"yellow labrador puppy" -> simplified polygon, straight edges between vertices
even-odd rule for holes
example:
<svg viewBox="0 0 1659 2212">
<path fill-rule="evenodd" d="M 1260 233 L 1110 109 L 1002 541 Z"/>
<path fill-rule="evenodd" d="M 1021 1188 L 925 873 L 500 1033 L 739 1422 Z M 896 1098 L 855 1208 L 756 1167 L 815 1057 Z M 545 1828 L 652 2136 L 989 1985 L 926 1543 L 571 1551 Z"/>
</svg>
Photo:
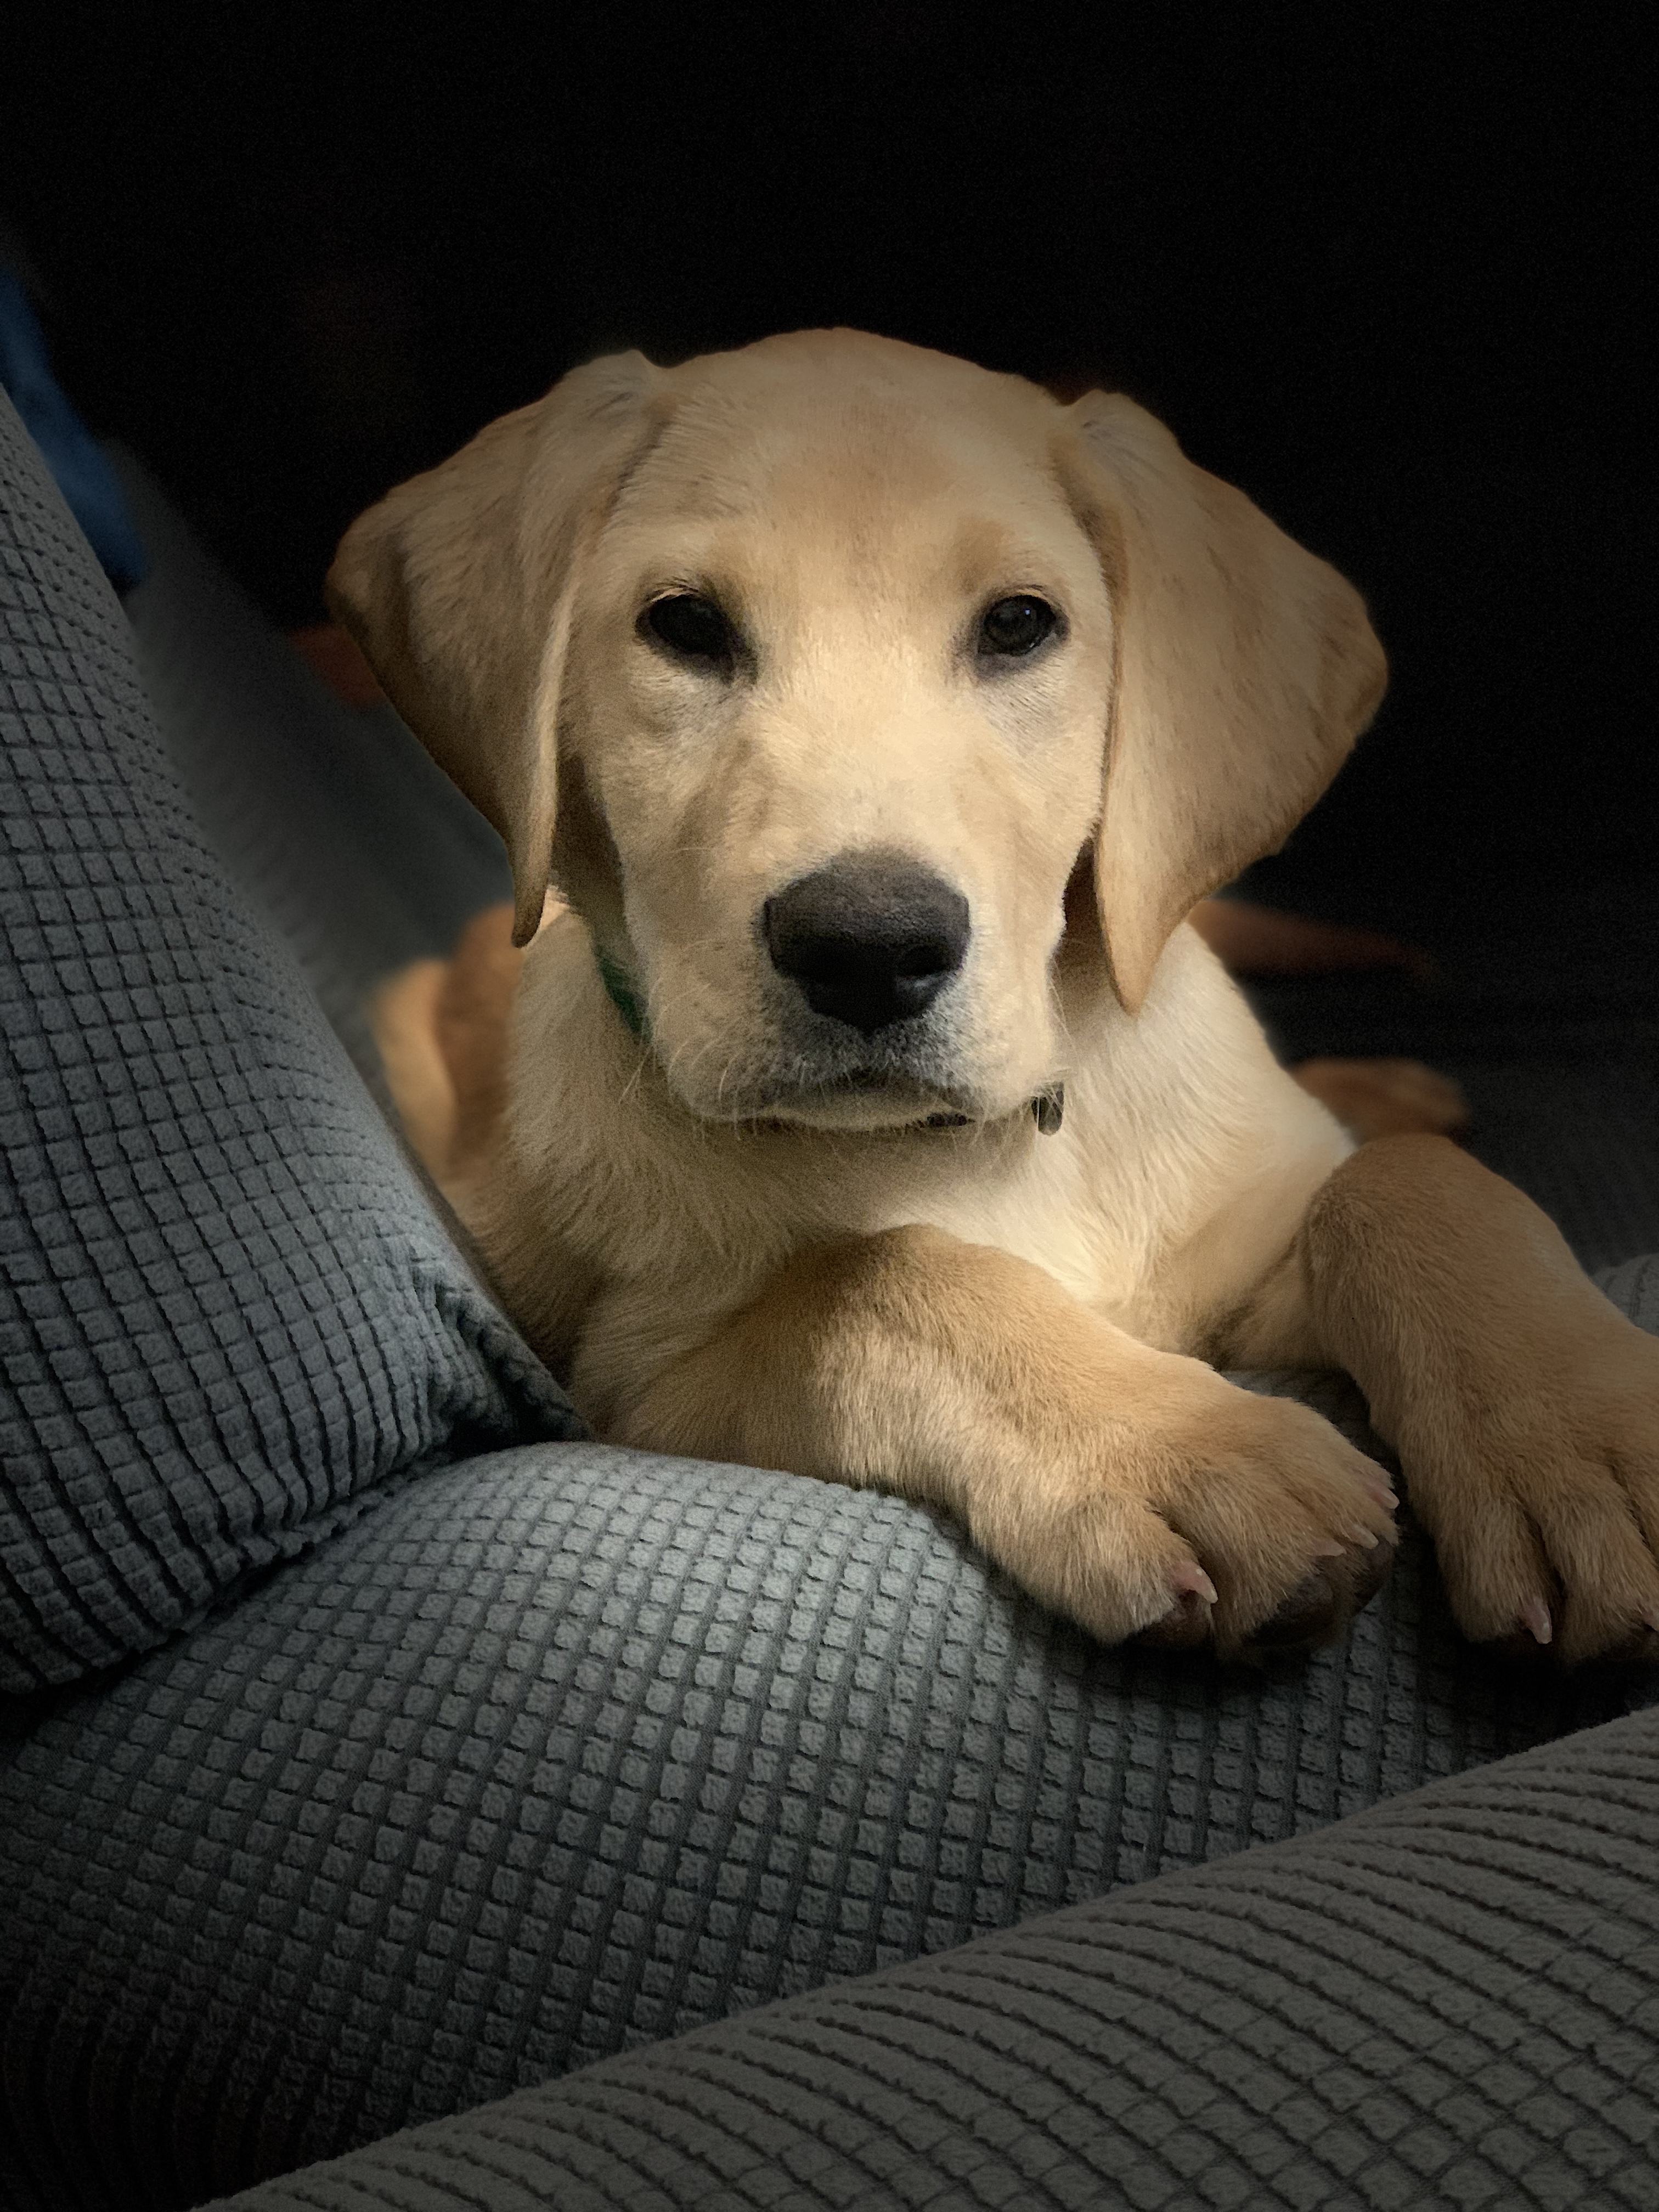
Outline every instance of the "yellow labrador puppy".
<svg viewBox="0 0 1659 2212">
<path fill-rule="evenodd" d="M 329 595 L 406 720 L 507 840 L 524 957 L 479 947 L 425 998 L 425 1041 L 392 1038 L 412 1125 L 517 1317 L 602 1437 L 892 1489 L 948 1510 L 1025 1587 L 1107 1641 L 1138 1635 L 1244 1652 L 1328 1636 L 1381 1580 L 1394 1539 L 1388 1478 L 1310 1409 L 1231 1386 L 1216 1365 L 1343 1365 L 1363 1385 L 1473 1638 L 1556 1643 L 1564 1658 L 1659 1650 L 1659 1346 L 1614 1312 L 1531 1202 L 1437 1136 L 1353 1140 L 1275 1061 L 1243 998 L 1186 918 L 1201 897 L 1279 843 L 1327 785 L 1382 696 L 1386 665 L 1359 597 L 1125 398 L 1094 393 L 1066 407 L 1025 381 L 874 337 L 840 331 L 789 335 L 664 372 L 635 355 L 596 362 L 380 503 L 347 533 Z"/>
</svg>

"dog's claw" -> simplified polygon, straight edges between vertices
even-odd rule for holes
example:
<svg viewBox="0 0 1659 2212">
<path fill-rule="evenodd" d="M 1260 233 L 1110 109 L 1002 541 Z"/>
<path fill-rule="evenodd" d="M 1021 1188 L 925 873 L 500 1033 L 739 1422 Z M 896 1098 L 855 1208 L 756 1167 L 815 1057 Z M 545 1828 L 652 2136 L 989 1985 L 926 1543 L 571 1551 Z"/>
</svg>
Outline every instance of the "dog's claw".
<svg viewBox="0 0 1659 2212">
<path fill-rule="evenodd" d="M 1218 1601 L 1218 1593 L 1208 1575 L 1195 1561 L 1178 1565 L 1171 1578 L 1171 1586 L 1176 1595 L 1177 1606 L 1188 1595 L 1196 1596 L 1207 1607 L 1214 1607 Z"/>
<path fill-rule="evenodd" d="M 1533 1596 L 1521 1607 L 1519 1618 L 1522 1626 L 1527 1630 L 1540 1645 L 1547 1645 L 1552 1642 L 1553 1636 L 1553 1625 L 1548 1608 L 1541 1596 Z"/>
<path fill-rule="evenodd" d="M 1218 1601 L 1218 1593 L 1210 1577 L 1196 1562 L 1187 1562 L 1176 1568 L 1170 1580 L 1175 1601 L 1167 1613 L 1139 1634 L 1139 1641 L 1152 1648 L 1172 1650 L 1199 1648 L 1210 1641 L 1212 1610 Z"/>
</svg>

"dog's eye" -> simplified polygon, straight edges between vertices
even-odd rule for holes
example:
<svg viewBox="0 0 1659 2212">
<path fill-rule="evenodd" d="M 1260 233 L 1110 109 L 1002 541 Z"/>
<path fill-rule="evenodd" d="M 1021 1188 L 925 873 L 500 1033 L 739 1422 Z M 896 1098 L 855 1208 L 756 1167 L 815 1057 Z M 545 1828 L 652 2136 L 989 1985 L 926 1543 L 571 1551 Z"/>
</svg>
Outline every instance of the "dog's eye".
<svg viewBox="0 0 1659 2212">
<path fill-rule="evenodd" d="M 678 657 L 710 663 L 727 669 L 735 659 L 737 639 L 732 623 L 716 604 L 698 593 L 676 593 L 657 599 L 646 608 L 641 618 L 641 627 Z"/>
<path fill-rule="evenodd" d="M 1002 599 L 991 605 L 981 617 L 978 647 L 982 653 L 1009 657 L 1027 655 L 1054 632 L 1060 620 L 1055 610 L 1042 599 L 1027 594 Z"/>
</svg>

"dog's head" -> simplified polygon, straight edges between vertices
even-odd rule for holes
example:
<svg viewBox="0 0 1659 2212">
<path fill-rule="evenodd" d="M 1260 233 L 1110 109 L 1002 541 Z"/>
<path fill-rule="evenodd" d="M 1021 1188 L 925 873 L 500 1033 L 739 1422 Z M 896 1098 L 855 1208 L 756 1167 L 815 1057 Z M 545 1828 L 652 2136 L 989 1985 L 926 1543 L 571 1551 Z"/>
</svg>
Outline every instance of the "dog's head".
<svg viewBox="0 0 1659 2212">
<path fill-rule="evenodd" d="M 683 1101 L 699 1115 L 872 1128 L 955 1112 L 981 1121 L 1018 1109 L 1054 1079 L 1065 1059 L 1049 976 L 1079 858 L 1092 864 L 1101 956 L 1124 1008 L 1139 1009 L 1164 945 L 1196 901 L 1279 842 L 1323 790 L 1381 698 L 1385 665 L 1357 593 L 1232 489 L 1187 462 L 1170 434 L 1130 401 L 1096 393 L 1065 408 L 1034 385 L 889 341 L 843 331 L 796 334 L 661 372 L 635 354 L 592 363 L 380 502 L 347 532 L 328 592 L 405 720 L 507 842 L 524 942 L 554 875 L 647 1009 L 651 1043 Z"/>
</svg>

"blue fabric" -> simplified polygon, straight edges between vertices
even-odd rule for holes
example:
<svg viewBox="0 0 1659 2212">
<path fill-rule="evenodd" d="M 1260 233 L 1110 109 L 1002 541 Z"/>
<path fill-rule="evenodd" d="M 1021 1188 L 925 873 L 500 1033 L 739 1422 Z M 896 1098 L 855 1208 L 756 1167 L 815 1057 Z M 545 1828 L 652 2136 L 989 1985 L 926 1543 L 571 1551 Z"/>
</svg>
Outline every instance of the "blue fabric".
<svg viewBox="0 0 1659 2212">
<path fill-rule="evenodd" d="M 141 581 L 148 570 L 147 556 L 113 470 L 54 378 L 45 337 L 22 284 L 10 270 L 0 266 L 0 383 L 47 463 L 62 495 L 104 571 L 117 589 L 124 591 Z"/>
</svg>

